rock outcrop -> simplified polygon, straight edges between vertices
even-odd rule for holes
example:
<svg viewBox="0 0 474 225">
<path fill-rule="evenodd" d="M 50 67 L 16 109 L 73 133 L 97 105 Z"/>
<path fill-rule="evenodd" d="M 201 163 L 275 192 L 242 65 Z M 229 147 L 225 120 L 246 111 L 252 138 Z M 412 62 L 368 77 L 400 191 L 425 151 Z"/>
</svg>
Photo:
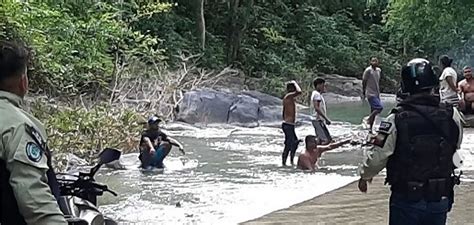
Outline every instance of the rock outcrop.
<svg viewBox="0 0 474 225">
<path fill-rule="evenodd" d="M 190 124 L 213 124 L 217 123 L 224 124 L 230 124 L 247 127 L 256 127 L 263 124 L 268 125 L 279 125 L 282 117 L 282 99 L 256 91 L 239 91 L 235 89 L 228 88 L 216 90 L 204 88 L 186 92 L 177 112 L 177 120 L 183 122 Z M 334 104 L 350 102 L 357 102 L 361 101 L 362 91 L 362 81 L 353 77 L 346 77 L 334 74 L 319 74 L 316 76 L 325 79 L 328 86 L 329 93 L 324 94 L 327 104 Z M 382 102 L 396 102 L 396 95 L 386 94 L 382 94 L 381 97 Z M 310 116 L 304 113 L 299 113 L 297 116 L 299 122 L 311 120 Z M 306 108 L 299 104 L 298 108 Z"/>
<path fill-rule="evenodd" d="M 320 77 L 326 80 L 326 83 L 328 87 L 328 92 L 335 93 L 344 96 L 354 97 L 358 97 L 362 96 L 362 80 L 352 77 L 345 77 L 340 75 L 334 74 L 318 74 L 317 77 Z"/>
<path fill-rule="evenodd" d="M 235 93 L 230 91 L 220 91 L 209 89 L 199 89 L 185 93 L 182 101 L 179 107 L 179 111 L 176 120 L 192 124 L 206 123 L 204 124 L 221 123 L 225 123 L 248 127 L 256 127 L 263 123 L 272 123 L 281 121 L 282 111 L 282 100 L 273 96 L 261 93 L 257 91 L 244 91 Z"/>
</svg>

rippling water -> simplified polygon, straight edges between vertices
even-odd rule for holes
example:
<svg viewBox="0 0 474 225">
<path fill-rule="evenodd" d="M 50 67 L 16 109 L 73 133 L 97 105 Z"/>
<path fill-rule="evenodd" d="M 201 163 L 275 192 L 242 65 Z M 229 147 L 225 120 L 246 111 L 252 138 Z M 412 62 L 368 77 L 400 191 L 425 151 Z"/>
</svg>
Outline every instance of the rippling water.
<svg viewBox="0 0 474 225">
<path fill-rule="evenodd" d="M 227 126 L 201 129 L 192 127 L 167 132 L 184 143 L 187 154 L 181 157 L 175 150 L 165 160 L 166 169 L 161 173 L 143 174 L 137 168 L 139 164 L 136 154 L 124 155 L 123 160 L 129 170 L 121 171 L 104 171 L 98 176 L 98 180 L 107 184 L 120 195 L 116 197 L 105 194 L 99 201 L 105 214 L 123 223 L 148 224 L 233 224 L 251 219 L 311 198 L 342 186 L 357 179 L 356 174 L 357 164 L 362 160 L 362 151 L 356 147 L 344 147 L 332 152 L 327 152 L 319 163 L 321 169 L 314 174 L 300 172 L 290 167 L 281 167 L 281 154 L 283 147 L 283 133 L 278 128 L 239 128 Z M 335 120 L 351 111 L 350 115 L 357 117 L 366 113 L 360 105 L 350 106 L 331 107 Z M 358 127 L 346 122 L 329 126 L 333 136 L 347 136 Z M 297 128 L 297 135 L 301 138 L 314 132 L 310 124 Z M 470 147 L 474 144 L 467 140 L 463 145 L 463 155 L 470 155 L 474 154 Z M 465 157 L 465 161 L 472 170 L 474 163 L 473 158 Z M 301 145 L 297 152 L 302 152 L 305 146 Z"/>
</svg>

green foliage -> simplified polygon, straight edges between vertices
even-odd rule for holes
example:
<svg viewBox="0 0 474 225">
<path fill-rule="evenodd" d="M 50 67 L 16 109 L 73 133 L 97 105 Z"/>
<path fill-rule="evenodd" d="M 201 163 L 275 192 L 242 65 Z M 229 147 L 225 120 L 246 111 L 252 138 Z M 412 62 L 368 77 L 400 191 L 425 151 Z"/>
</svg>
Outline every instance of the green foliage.
<svg viewBox="0 0 474 225">
<path fill-rule="evenodd" d="M 81 107 L 64 107 L 51 105 L 40 99 L 32 103 L 32 110 L 34 115 L 46 125 L 49 140 L 49 144 L 56 155 L 62 153 L 71 152 L 80 157 L 88 160 L 92 160 L 98 152 L 106 147 L 118 148 L 126 152 L 135 150 L 138 145 L 139 135 L 144 127 L 138 123 L 144 120 L 142 116 L 133 111 L 128 110 L 116 109 L 106 105 L 101 105 L 88 109 Z"/>
<path fill-rule="evenodd" d="M 314 78 L 306 73 L 325 73 L 330 74 L 334 73 L 348 76 L 359 77 L 367 65 L 370 57 L 375 56 L 380 58 L 385 76 L 381 84 L 386 84 L 385 91 L 394 91 L 393 78 L 397 76 L 396 58 L 389 54 L 390 48 L 384 44 L 387 37 L 384 32 L 382 26 L 374 24 L 365 31 L 353 21 L 351 9 L 340 8 L 337 12 L 331 15 L 325 15 L 320 8 L 308 3 L 298 5 L 294 8 L 290 4 L 286 5 L 285 10 L 279 11 L 272 4 L 254 8 L 256 17 L 249 25 L 252 29 L 243 43 L 240 64 L 248 75 L 267 79 L 272 78 L 279 82 L 267 82 L 271 87 L 264 86 L 263 90 L 269 91 L 274 86 L 273 94 L 282 85 L 281 81 L 295 79 L 308 83 Z"/>
<path fill-rule="evenodd" d="M 162 49 L 156 48 L 159 41 L 156 37 L 145 35 L 138 31 L 131 30 L 126 22 L 120 19 L 120 9 L 111 4 L 100 2 L 63 3 L 59 4 L 47 3 L 36 1 L 29 2 L 5 0 L 0 8 L 0 24 L 2 28 L 0 34 L 4 38 L 16 36 L 25 40 L 34 51 L 34 63 L 30 74 L 33 81 L 33 86 L 53 94 L 60 94 L 93 93 L 99 90 L 106 92 L 108 86 L 114 76 L 116 57 L 126 55 L 137 57 L 146 62 L 163 60 Z M 146 7 L 147 12 L 152 9 Z"/>
<path fill-rule="evenodd" d="M 386 53 L 380 52 L 381 48 L 376 43 L 379 37 L 358 27 L 354 21 L 352 11 L 363 15 L 366 5 L 336 4 L 327 3 L 325 12 L 309 0 L 296 5 L 288 1 L 280 1 L 276 4 L 262 1 L 249 8 L 244 4 L 239 6 L 236 12 L 236 28 L 243 30 L 236 59 L 232 60 L 233 65 L 243 70 L 245 74 L 251 77 L 261 78 L 264 85 L 258 89 L 272 93 L 280 93 L 282 82 L 289 79 L 300 79 L 302 75 L 311 72 L 336 73 L 352 76 L 360 76 L 371 55 L 379 55 L 383 62 L 387 61 L 387 74 L 394 76 L 393 59 Z M 163 41 L 159 47 L 166 49 L 169 65 L 175 65 L 176 55 L 183 51 L 203 54 L 201 66 L 213 68 L 224 67 L 228 62 L 229 47 L 230 17 L 230 9 L 227 2 L 217 1 L 208 2 L 205 7 L 207 38 L 207 48 L 202 52 L 197 44 L 195 10 L 190 2 L 176 0 L 177 6 L 172 8 L 169 13 L 157 14 L 134 23 L 134 28 L 143 32 L 147 31 L 160 37 Z M 382 32 L 382 27 L 378 25 L 378 32 Z"/>
<path fill-rule="evenodd" d="M 200 55 L 199 67 L 218 69 L 230 65 L 242 70 L 248 77 L 262 79 L 259 89 L 280 95 L 283 81 L 294 79 L 307 83 L 317 73 L 337 74 L 360 77 L 371 56 L 376 56 L 380 59 L 383 72 L 382 85 L 384 91 L 394 91 L 400 65 L 410 58 L 425 57 L 434 60 L 441 54 L 447 53 L 459 59 L 457 63 L 462 66 L 474 62 L 474 58 L 471 53 L 474 49 L 473 26 L 474 1 L 465 0 L 453 1 L 399 0 L 335 1 L 307 0 L 299 1 L 281 0 L 277 1 L 231 0 L 223 1 L 207 0 L 204 7 L 206 38 L 205 50 L 201 48 L 198 36 L 198 9 L 194 1 L 180 0 L 152 1 L 122 0 L 46 2 L 4 0 L 0 8 L 0 37 L 6 38 L 19 37 L 25 39 L 35 52 L 35 59 L 32 74 L 34 87 L 55 94 L 70 94 L 98 92 L 107 92 L 111 82 L 117 74 L 117 64 L 144 69 L 142 73 L 132 75 L 145 77 L 153 76 L 148 67 L 168 65 L 172 70 L 182 64 L 180 55 Z"/>
<path fill-rule="evenodd" d="M 474 12 L 474 2 L 467 0 L 460 0 L 456 1 L 444 0 L 431 1 L 419 0 L 393 0 L 390 5 L 386 27 L 390 34 L 390 41 L 400 52 L 410 56 L 426 57 L 435 60 L 439 55 L 448 53 L 456 58 L 461 59 L 460 64 L 472 63 L 472 50 L 474 50 L 473 38 L 474 26 L 473 27 L 474 19 L 472 16 Z"/>
</svg>

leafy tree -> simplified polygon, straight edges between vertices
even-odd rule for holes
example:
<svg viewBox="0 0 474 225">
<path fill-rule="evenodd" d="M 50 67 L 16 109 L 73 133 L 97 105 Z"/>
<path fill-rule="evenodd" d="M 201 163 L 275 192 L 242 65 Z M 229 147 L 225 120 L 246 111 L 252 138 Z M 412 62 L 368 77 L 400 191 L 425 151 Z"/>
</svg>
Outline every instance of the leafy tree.
<svg viewBox="0 0 474 225">
<path fill-rule="evenodd" d="M 113 5 L 103 2 L 81 2 L 81 4 L 73 2 L 66 3 L 20 2 L 12 0 L 5 0 L 0 7 L 0 24 L 2 28 L 0 34 L 4 38 L 15 36 L 24 39 L 34 51 L 35 59 L 31 73 L 33 82 L 42 90 L 52 94 L 68 94 L 105 92 L 114 74 L 116 52 L 125 53 L 134 56 L 144 56 L 139 60 L 146 61 L 163 59 L 162 50 L 156 48 L 159 39 L 130 29 L 125 21 L 120 20 L 120 10 Z"/>
<path fill-rule="evenodd" d="M 435 60 L 437 56 L 448 53 L 460 58 L 464 64 L 472 59 L 471 53 L 473 49 L 473 36 L 474 28 L 473 24 L 474 2 L 467 0 L 460 0 L 456 1 L 446 0 L 429 1 L 423 0 L 392 0 L 389 7 L 386 29 L 390 34 L 390 42 L 405 56 L 416 56 L 430 58 Z"/>
</svg>

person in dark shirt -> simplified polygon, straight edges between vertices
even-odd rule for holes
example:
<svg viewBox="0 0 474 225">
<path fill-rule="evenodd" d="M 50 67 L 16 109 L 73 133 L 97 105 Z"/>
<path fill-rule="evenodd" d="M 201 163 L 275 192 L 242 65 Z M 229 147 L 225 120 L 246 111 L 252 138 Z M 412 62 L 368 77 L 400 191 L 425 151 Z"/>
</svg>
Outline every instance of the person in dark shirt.
<svg viewBox="0 0 474 225">
<path fill-rule="evenodd" d="M 146 169 L 155 167 L 156 168 L 164 168 L 163 161 L 170 151 L 172 146 L 177 146 L 183 155 L 185 154 L 182 144 L 176 140 L 170 137 L 160 130 L 159 124 L 162 120 L 155 116 L 152 116 L 148 121 L 148 129 L 143 132 L 141 136 L 140 143 L 140 153 L 139 158 L 141 162 L 141 167 Z"/>
</svg>

